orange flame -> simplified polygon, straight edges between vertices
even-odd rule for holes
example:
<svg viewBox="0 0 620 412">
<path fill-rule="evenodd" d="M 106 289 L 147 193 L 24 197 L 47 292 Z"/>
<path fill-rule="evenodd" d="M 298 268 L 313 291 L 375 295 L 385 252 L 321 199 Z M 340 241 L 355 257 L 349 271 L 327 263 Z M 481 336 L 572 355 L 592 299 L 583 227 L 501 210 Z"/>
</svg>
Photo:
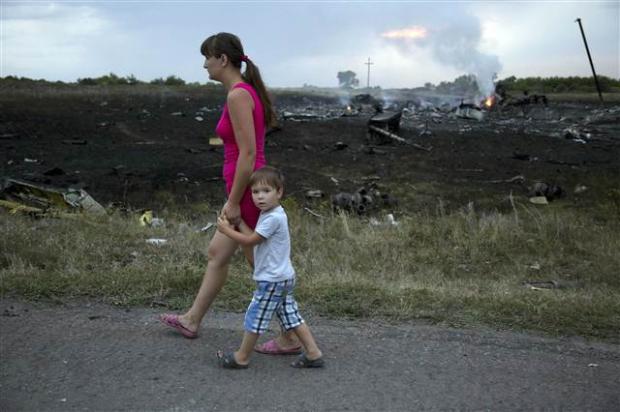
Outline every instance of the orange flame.
<svg viewBox="0 0 620 412">
<path fill-rule="evenodd" d="M 490 96 L 486 98 L 484 104 L 487 108 L 489 108 L 494 104 L 494 100 L 495 100 L 493 96 Z"/>
<path fill-rule="evenodd" d="M 419 26 L 414 26 L 407 28 L 398 30 L 394 30 L 386 32 L 381 34 L 382 37 L 392 39 L 415 39 L 422 38 L 426 37 L 427 33 L 428 32 L 426 28 Z"/>
</svg>

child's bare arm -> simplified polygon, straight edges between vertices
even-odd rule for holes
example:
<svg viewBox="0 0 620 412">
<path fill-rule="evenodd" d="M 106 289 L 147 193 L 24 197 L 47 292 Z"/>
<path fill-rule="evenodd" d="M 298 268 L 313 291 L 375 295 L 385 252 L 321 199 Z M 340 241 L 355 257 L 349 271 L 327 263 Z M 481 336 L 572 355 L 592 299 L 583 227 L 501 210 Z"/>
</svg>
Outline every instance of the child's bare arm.
<svg viewBox="0 0 620 412">
<path fill-rule="evenodd" d="M 261 242 L 265 239 L 250 229 L 245 225 L 249 232 L 243 233 L 236 231 L 232 225 L 227 221 L 225 217 L 218 217 L 218 230 L 241 245 L 244 246 L 253 246 Z"/>
<path fill-rule="evenodd" d="M 240 232 L 244 234 L 250 234 L 254 232 L 245 222 L 243 218 L 238 226 Z"/>
</svg>

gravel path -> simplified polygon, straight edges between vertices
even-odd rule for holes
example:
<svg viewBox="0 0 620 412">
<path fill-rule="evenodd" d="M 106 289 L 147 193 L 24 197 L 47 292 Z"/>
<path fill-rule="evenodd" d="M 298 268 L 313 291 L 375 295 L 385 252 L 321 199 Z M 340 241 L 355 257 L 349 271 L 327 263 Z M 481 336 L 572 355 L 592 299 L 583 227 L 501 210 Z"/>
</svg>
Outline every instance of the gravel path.
<svg viewBox="0 0 620 412">
<path fill-rule="evenodd" d="M 309 322 L 326 356 L 326 367 L 321 370 L 298 370 L 288 367 L 293 358 L 256 355 L 249 370 L 238 371 L 222 370 L 216 365 L 215 352 L 219 349 L 232 349 L 239 342 L 243 315 L 216 311 L 208 314 L 199 339 L 187 340 L 160 325 L 155 318 L 161 310 L 148 308 L 125 309 L 96 303 L 76 302 L 60 305 L 45 303 L 32 304 L 5 298 L 0 303 L 1 364 L 0 377 L 0 410 L 72 411 L 164 410 L 169 411 L 207 410 L 447 410 L 619 410 L 620 403 L 620 346 L 575 339 L 546 338 L 525 334 L 493 331 L 487 329 L 463 330 L 409 323 L 391 324 L 381 322 L 333 320 L 310 317 Z"/>
</svg>

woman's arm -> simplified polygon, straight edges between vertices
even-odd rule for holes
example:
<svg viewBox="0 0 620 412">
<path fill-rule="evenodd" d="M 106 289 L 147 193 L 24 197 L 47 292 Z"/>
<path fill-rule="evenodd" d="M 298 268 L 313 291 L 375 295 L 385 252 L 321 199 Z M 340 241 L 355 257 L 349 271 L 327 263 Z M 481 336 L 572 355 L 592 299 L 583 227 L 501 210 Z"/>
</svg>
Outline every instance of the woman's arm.
<svg viewBox="0 0 620 412">
<path fill-rule="evenodd" d="M 227 217 L 234 225 L 238 224 L 240 217 L 240 211 L 239 204 L 246 188 L 254 168 L 256 156 L 256 142 L 253 115 L 253 111 L 254 103 L 252 98 L 246 90 L 239 88 L 233 90 L 228 94 L 227 101 L 228 109 L 235 137 L 239 152 L 233 184 L 227 201 L 223 211 Z"/>
</svg>

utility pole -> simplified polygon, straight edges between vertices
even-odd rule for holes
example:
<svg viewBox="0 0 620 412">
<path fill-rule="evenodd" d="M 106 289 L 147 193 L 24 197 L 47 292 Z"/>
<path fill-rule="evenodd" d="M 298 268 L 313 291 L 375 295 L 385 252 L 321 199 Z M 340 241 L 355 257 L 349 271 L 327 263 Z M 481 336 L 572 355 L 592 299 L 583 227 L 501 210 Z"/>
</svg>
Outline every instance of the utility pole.
<svg viewBox="0 0 620 412">
<path fill-rule="evenodd" d="M 600 100 L 603 103 L 603 99 L 600 86 L 598 80 L 593 63 L 585 35 L 580 18 L 578 18 L 574 21 L 578 22 L 586 50 L 589 61 L 595 82 Z"/>
<path fill-rule="evenodd" d="M 370 57 L 368 57 L 368 61 L 365 63 L 364 64 L 368 66 L 367 77 L 367 89 L 369 89 L 369 83 L 370 69 L 370 65 L 375 64 L 371 61 Z"/>
</svg>

